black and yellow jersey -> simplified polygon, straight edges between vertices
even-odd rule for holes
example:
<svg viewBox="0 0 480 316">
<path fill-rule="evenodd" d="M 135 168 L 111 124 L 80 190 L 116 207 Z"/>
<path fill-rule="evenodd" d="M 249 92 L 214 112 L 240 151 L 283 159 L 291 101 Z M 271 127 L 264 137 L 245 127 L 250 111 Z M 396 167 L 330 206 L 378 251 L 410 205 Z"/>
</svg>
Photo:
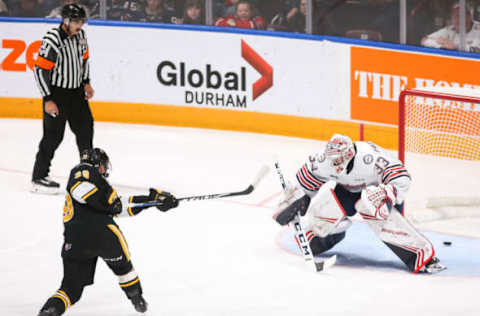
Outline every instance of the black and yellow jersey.
<svg viewBox="0 0 480 316">
<path fill-rule="evenodd" d="M 82 163 L 72 168 L 66 188 L 66 193 L 64 209 L 64 223 L 87 223 L 93 221 L 97 223 L 113 223 L 113 215 L 109 207 L 118 197 L 116 191 L 93 165 Z"/>
<path fill-rule="evenodd" d="M 133 206 L 134 204 L 148 202 L 154 199 L 148 195 L 138 195 L 120 198 L 115 190 L 93 165 L 86 163 L 81 163 L 72 169 L 69 178 L 66 189 L 66 194 L 64 208 L 64 221 L 65 225 L 77 223 L 86 223 L 109 224 L 113 223 L 113 217 L 120 216 L 135 216 L 147 207 L 143 207 Z M 121 208 L 114 209 L 112 205 L 117 199 L 121 199 Z"/>
</svg>

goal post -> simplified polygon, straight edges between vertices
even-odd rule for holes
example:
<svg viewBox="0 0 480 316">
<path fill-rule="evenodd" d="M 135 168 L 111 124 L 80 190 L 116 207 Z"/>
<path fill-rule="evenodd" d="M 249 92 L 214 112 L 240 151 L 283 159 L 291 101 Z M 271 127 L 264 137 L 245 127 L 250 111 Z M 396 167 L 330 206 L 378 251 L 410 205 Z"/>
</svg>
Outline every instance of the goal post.
<svg viewBox="0 0 480 316">
<path fill-rule="evenodd" d="M 398 154 L 399 159 L 405 163 L 405 152 L 432 156 L 443 157 L 443 159 L 454 159 L 453 163 L 465 163 L 474 164 L 474 170 L 467 170 L 463 172 L 479 172 L 476 166 L 480 161 L 480 90 L 468 88 L 427 87 L 425 88 L 408 89 L 401 92 L 399 97 Z M 458 205 L 480 205 L 480 196 L 476 188 L 473 196 L 467 195 L 448 196 L 444 194 L 441 198 L 429 197 L 426 205 L 431 208 Z M 434 159 L 429 159 L 430 164 L 434 165 Z M 480 183 L 480 179 L 474 182 Z"/>
</svg>

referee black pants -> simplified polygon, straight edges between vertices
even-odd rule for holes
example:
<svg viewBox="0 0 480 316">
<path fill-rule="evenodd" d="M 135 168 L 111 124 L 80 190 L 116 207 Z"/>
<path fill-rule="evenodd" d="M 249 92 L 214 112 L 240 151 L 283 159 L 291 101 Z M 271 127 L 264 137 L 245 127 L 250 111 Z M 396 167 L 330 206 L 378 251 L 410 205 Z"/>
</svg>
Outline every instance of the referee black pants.
<svg viewBox="0 0 480 316">
<path fill-rule="evenodd" d="M 57 87 L 52 87 L 52 99 L 58 107 L 59 113 L 55 118 L 45 112 L 45 105 L 43 102 L 43 134 L 36 157 L 32 176 L 32 180 L 42 178 L 48 176 L 52 159 L 56 150 L 62 141 L 64 136 L 66 122 L 68 122 L 71 130 L 75 134 L 77 146 L 80 154 L 85 149 L 92 148 L 93 132 L 93 119 L 88 102 L 85 98 L 85 93 L 83 87 L 76 89 L 65 89 Z"/>
</svg>

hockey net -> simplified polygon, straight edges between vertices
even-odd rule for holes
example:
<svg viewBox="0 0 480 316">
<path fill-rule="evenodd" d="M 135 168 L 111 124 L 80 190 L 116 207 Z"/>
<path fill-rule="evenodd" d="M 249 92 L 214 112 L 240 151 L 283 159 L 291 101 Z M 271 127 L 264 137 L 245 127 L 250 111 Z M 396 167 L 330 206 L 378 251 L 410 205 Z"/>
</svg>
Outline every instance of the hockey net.
<svg viewBox="0 0 480 316">
<path fill-rule="evenodd" d="M 461 206 L 480 205 L 480 194 L 477 187 L 480 182 L 480 91 L 464 88 L 433 88 L 413 89 L 401 91 L 399 107 L 399 158 L 409 167 L 410 157 L 415 165 L 415 159 L 422 159 L 427 162 L 418 167 L 416 173 L 425 173 L 426 180 L 418 190 L 424 190 L 428 187 L 426 207 L 433 208 L 461 205 Z"/>
</svg>

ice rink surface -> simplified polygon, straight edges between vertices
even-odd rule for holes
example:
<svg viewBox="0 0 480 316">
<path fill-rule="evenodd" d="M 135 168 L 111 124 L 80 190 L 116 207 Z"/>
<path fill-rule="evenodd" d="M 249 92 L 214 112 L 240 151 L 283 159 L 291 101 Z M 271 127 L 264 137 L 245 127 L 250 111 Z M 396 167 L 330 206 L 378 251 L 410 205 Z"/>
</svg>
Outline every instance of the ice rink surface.
<svg viewBox="0 0 480 316">
<path fill-rule="evenodd" d="M 341 254 L 338 265 L 327 271 L 316 274 L 305 265 L 301 257 L 288 253 L 292 241 L 288 232 L 277 225 L 272 219 L 280 188 L 275 174 L 271 172 L 251 195 L 221 200 L 181 203 L 178 208 L 164 214 L 154 209 L 145 210 L 138 217 L 117 220 L 128 242 L 134 265 L 140 276 L 149 309 L 146 315 L 206 315 L 210 316 L 229 315 L 423 315 L 479 315 L 480 268 L 479 263 L 480 209 L 444 210 L 440 219 L 436 214 L 423 209 L 426 196 L 478 192 L 480 173 L 479 164 L 413 156 L 408 166 L 415 183 L 407 202 L 407 214 L 432 240 L 442 261 L 448 262 L 450 270 L 464 272 L 432 275 L 414 275 L 405 271 L 401 263 L 380 242 L 373 240 L 369 243 L 362 223 L 356 222 L 336 251 Z M 323 148 L 323 142 L 275 136 L 196 129 L 104 123 L 96 123 L 94 145 L 106 149 L 113 165 L 110 181 L 121 195 L 144 193 L 150 187 L 160 188 L 181 196 L 237 191 L 246 188 L 264 163 L 268 163 L 276 153 L 287 177 L 291 179 L 308 155 Z M 63 231 L 62 217 L 63 195 L 50 196 L 29 194 L 31 172 L 37 147 L 42 133 L 40 120 L 0 119 L 0 189 L 3 205 L 0 225 L 0 268 L 3 282 L 0 291 L 0 316 L 35 316 L 45 300 L 57 290 L 62 278 L 60 251 Z M 117 285 L 117 278 L 99 260 L 94 285 L 86 288 L 81 299 L 66 315 L 103 316 L 138 315 Z M 70 169 L 79 162 L 74 136 L 67 128 L 65 138 L 54 158 L 51 175 L 64 186 Z M 441 241 L 448 238 L 453 242 L 449 249 L 444 249 Z"/>
</svg>

